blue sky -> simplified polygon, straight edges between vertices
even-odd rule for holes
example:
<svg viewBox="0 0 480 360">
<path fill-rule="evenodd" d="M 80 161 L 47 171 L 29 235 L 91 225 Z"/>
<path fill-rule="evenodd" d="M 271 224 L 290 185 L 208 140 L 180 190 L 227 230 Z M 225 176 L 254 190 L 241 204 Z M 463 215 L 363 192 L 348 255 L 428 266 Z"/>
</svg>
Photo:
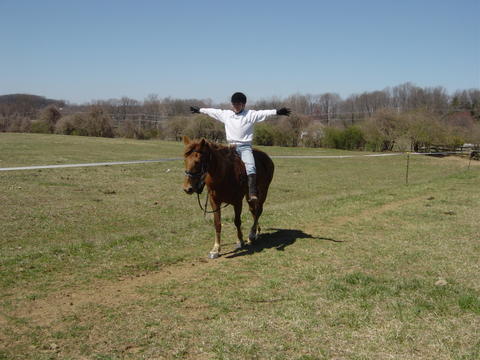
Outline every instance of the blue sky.
<svg viewBox="0 0 480 360">
<path fill-rule="evenodd" d="M 185 1 L 136 1 L 0 0 L 0 94 L 17 93 L 30 93 L 77 103 L 126 96 L 142 101 L 148 94 L 186 98 L 210 98 L 217 102 L 227 101 L 233 91 L 244 91 L 253 101 L 274 96 L 285 97 L 294 93 L 317 94 L 334 91 L 344 97 L 354 93 L 377 90 L 407 82 L 423 87 L 443 86 L 451 93 L 456 89 L 480 88 L 480 0 L 406 0 L 256 1 Z"/>
</svg>

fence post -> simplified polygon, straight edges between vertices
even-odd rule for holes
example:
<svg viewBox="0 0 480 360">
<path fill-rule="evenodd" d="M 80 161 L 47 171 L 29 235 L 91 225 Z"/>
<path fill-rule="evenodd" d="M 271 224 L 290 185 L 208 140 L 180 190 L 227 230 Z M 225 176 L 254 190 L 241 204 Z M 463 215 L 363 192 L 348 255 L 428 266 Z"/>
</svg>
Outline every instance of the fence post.
<svg viewBox="0 0 480 360">
<path fill-rule="evenodd" d="M 406 176 L 406 185 L 408 185 L 409 175 L 409 164 L 410 156 L 410 152 L 407 152 L 407 159 Z"/>
</svg>

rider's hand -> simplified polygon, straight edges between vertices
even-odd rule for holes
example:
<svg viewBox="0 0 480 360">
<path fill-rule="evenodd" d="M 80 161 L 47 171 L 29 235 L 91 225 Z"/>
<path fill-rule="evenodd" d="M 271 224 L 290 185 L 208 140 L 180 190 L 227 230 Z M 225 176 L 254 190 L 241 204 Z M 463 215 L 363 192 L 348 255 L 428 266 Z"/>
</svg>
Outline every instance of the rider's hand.
<svg viewBox="0 0 480 360">
<path fill-rule="evenodd" d="M 291 112 L 292 111 L 288 108 L 283 107 L 283 108 L 278 109 L 277 111 L 277 115 L 282 115 L 289 116 Z"/>
<path fill-rule="evenodd" d="M 193 114 L 200 113 L 200 111 L 199 107 L 193 106 L 192 107 L 191 105 L 190 110 Z"/>
</svg>

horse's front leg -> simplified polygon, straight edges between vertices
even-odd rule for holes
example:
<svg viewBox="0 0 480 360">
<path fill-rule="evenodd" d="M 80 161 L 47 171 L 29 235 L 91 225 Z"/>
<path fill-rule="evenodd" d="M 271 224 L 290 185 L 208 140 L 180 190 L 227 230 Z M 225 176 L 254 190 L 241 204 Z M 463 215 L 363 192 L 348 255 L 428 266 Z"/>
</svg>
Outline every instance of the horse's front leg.
<svg viewBox="0 0 480 360">
<path fill-rule="evenodd" d="M 211 198 L 211 203 L 212 209 L 214 212 L 214 219 L 215 233 L 216 231 L 215 238 L 215 242 L 213 247 L 209 254 L 209 258 L 212 259 L 218 258 L 219 256 L 221 244 L 221 216 L 220 203 L 218 203 L 212 199 Z"/>
<path fill-rule="evenodd" d="M 241 218 L 242 206 L 242 202 L 241 200 L 236 204 L 234 205 L 234 209 L 235 217 L 234 221 L 237 231 L 237 237 L 238 239 L 236 247 L 237 250 L 243 248 L 244 246 L 243 234 L 241 228 Z"/>
</svg>

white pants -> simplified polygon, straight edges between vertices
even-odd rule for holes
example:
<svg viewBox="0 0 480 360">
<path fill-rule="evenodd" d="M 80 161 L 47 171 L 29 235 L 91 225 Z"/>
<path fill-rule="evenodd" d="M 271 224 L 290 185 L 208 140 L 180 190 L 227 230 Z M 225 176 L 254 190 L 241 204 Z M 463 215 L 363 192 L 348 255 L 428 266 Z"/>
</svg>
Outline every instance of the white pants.
<svg viewBox="0 0 480 360">
<path fill-rule="evenodd" d="M 247 175 L 249 175 L 256 174 L 256 170 L 254 157 L 253 155 L 252 146 L 249 144 L 243 144 L 239 145 L 236 145 L 236 150 L 237 152 L 240 156 L 245 165 Z"/>
</svg>

